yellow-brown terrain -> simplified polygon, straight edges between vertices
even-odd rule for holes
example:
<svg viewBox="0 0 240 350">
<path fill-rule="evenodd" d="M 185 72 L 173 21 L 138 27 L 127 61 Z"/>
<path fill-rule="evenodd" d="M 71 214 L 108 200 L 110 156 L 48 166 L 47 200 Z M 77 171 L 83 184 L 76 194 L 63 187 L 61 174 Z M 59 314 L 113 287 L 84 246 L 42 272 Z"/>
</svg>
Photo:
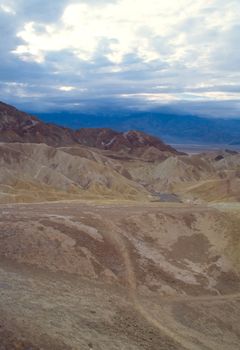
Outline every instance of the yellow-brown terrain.
<svg viewBox="0 0 240 350">
<path fill-rule="evenodd" d="M 182 154 L 152 137 L 139 132 L 117 133 L 107 130 L 72 131 L 45 125 L 5 106 L 1 116 L 0 178 L 0 349 L 15 350 L 39 349 L 106 350 L 160 350 L 239 350 L 240 339 L 240 154 L 228 150 L 194 155 Z M 35 143 L 33 135 L 38 135 L 39 139 Z M 51 139 L 52 132 L 56 137 Z"/>
<path fill-rule="evenodd" d="M 198 206 L 192 207 L 181 204 L 100 204 L 72 202 L 38 204 L 2 205 L 0 228 L 1 237 L 0 256 L 1 329 L 0 334 L 1 343 L 14 349 L 90 349 L 239 349 L 240 274 L 239 250 L 240 246 L 239 231 L 240 218 L 239 211 L 221 212 L 213 207 Z"/>
</svg>

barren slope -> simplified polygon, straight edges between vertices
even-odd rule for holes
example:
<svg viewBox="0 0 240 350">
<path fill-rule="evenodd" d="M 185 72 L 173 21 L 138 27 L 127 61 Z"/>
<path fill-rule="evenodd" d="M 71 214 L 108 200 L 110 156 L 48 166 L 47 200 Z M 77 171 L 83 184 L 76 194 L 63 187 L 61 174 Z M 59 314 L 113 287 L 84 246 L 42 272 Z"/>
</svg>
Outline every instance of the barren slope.
<svg viewBox="0 0 240 350">
<path fill-rule="evenodd" d="M 142 350 L 238 350 L 240 341 L 240 213 L 238 204 L 240 200 L 240 154 L 227 150 L 190 156 L 181 154 L 154 137 L 135 131 L 119 133 L 109 129 L 81 129 L 76 132 L 59 127 L 42 123 L 38 120 L 9 106 L 0 103 L 0 141 L 0 176 L 0 257 L 0 348 L 10 350 L 71 350 Z M 163 194 L 167 200 L 175 195 L 180 204 L 153 203 L 161 200 Z"/>
<path fill-rule="evenodd" d="M 124 167 L 135 181 L 139 183 L 144 184 L 147 189 L 154 192 L 173 192 L 179 194 L 182 199 L 199 199 L 207 201 L 240 201 L 240 153 L 232 154 L 228 152 L 219 151 L 219 152 L 210 153 L 188 156 L 170 156 L 166 159 L 151 162 L 140 159 L 130 161 L 126 160 L 121 161 Z"/>
<path fill-rule="evenodd" d="M 11 143 L 7 144 L 0 144 L 0 163 L 1 167 L 0 176 L 0 202 L 16 202 L 50 200 L 65 198 L 73 199 L 97 197 L 134 199 L 146 197 L 146 192 L 142 186 L 132 181 L 125 176 L 121 175 L 121 166 L 119 167 L 112 160 L 107 162 L 104 158 L 97 155 L 93 157 L 94 152 L 91 152 L 92 158 L 79 155 L 73 155 L 60 149 L 53 148 L 43 144 L 26 144 Z"/>
<path fill-rule="evenodd" d="M 83 128 L 78 130 L 74 130 L 56 125 L 45 123 L 34 117 L 0 101 L 0 142 L 12 142 L 35 143 L 44 143 L 51 146 L 57 147 L 82 144 L 81 145 L 93 147 L 101 149 L 112 150 L 115 152 L 121 152 L 126 155 L 135 153 L 139 156 L 143 155 L 152 158 L 162 158 L 169 154 L 182 154 L 172 147 L 167 145 L 158 138 L 139 131 L 132 130 L 127 132 L 118 132 L 111 129 L 101 128 L 95 128 L 89 129 Z M 151 148 L 152 152 L 147 151 Z"/>
<path fill-rule="evenodd" d="M 1 313 L 4 338 L 26 341 L 38 348 L 51 349 L 145 349 L 159 350 L 178 349 L 200 350 L 204 349 L 213 350 L 238 349 L 240 339 L 239 318 L 240 263 L 239 256 L 239 212 L 231 213 L 218 212 L 214 209 L 199 207 L 192 208 L 181 205 L 164 206 L 154 205 L 94 205 L 67 203 L 12 206 L 1 207 L 0 237 Z"/>
</svg>

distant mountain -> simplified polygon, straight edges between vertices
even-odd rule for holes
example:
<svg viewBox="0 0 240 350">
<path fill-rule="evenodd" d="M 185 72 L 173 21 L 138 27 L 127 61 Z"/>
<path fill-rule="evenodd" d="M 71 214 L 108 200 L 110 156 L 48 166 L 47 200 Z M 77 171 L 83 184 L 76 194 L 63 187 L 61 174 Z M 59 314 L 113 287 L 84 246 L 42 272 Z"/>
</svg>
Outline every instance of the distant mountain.
<svg viewBox="0 0 240 350">
<path fill-rule="evenodd" d="M 69 144 L 74 144 L 74 137 L 73 132 L 69 129 L 61 127 L 56 125 L 50 124 L 46 124 L 35 117 L 28 114 L 20 111 L 14 107 L 1 102 L 0 103 L 0 142 L 17 142 L 40 143 L 45 143 L 52 146 L 57 146 Z"/>
<path fill-rule="evenodd" d="M 240 145 L 240 138 L 237 142 L 237 140 L 231 142 L 230 145 Z"/>
<path fill-rule="evenodd" d="M 20 111 L 13 107 L 4 103 L 0 102 L 0 142 L 13 142 L 36 143 L 44 143 L 48 145 L 57 147 L 78 144 L 84 145 L 90 147 L 94 147 L 107 150 L 119 151 L 123 150 L 133 154 L 135 150 L 141 150 L 141 154 L 147 149 L 152 148 L 161 152 L 169 152 L 175 154 L 180 154 L 173 148 L 163 143 L 159 138 L 148 135 L 145 133 L 133 130 L 128 132 L 118 132 L 108 128 L 84 128 L 76 130 L 47 123 L 41 121 L 35 117 Z"/>
<path fill-rule="evenodd" d="M 170 146 L 165 144 L 158 138 L 147 134 L 141 131 L 132 130 L 125 132 L 118 132 L 108 128 L 81 128 L 75 132 L 75 136 L 79 143 L 90 147 L 94 147 L 107 150 L 118 151 L 125 149 L 129 150 L 130 152 L 134 152 L 135 149 L 152 147 L 158 150 L 163 152 L 178 153 L 175 149 Z"/>
<path fill-rule="evenodd" d="M 171 197 L 162 197 L 162 194 L 175 194 L 177 199 L 192 202 L 197 200 L 216 201 L 240 201 L 240 154 L 231 150 L 216 151 L 194 155 L 186 155 L 179 152 L 167 145 L 158 138 L 141 131 L 133 130 L 122 132 L 107 128 L 81 128 L 76 130 L 42 122 L 38 119 L 1 102 L 0 104 L 0 203 L 17 202 L 28 202 L 68 199 L 92 199 L 96 198 L 142 200 L 161 200 Z"/>
<path fill-rule="evenodd" d="M 162 138 L 164 141 L 172 143 L 189 143 L 212 144 L 240 144 L 240 119 L 203 118 L 191 115 L 183 115 L 175 113 L 171 110 L 149 111 L 144 112 L 123 110 L 100 110 L 94 113 L 89 112 L 83 113 L 71 113 L 65 112 L 45 114 L 43 113 L 37 114 L 41 119 L 47 122 L 53 122 L 76 129 L 81 127 L 92 128 L 112 128 L 120 131 L 124 131 L 134 129 L 140 130 Z"/>
</svg>

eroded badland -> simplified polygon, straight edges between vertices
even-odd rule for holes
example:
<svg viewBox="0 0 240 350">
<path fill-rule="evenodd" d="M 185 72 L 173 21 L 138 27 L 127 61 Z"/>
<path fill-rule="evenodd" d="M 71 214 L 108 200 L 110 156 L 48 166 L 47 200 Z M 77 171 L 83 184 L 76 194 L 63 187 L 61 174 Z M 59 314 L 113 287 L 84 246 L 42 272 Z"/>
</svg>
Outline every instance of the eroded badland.
<svg viewBox="0 0 240 350">
<path fill-rule="evenodd" d="M 83 130 L 73 135 L 69 130 L 52 128 L 4 106 L 1 130 L 0 163 L 0 349 L 25 350 L 29 349 L 134 350 L 142 349 L 153 350 L 238 350 L 240 342 L 240 167 L 240 154 L 228 150 L 189 156 L 178 152 L 154 138 L 139 132 L 117 133 L 110 130 Z M 51 144 L 48 140 L 64 140 L 65 144 Z M 37 134 L 38 143 L 32 143 Z"/>
</svg>

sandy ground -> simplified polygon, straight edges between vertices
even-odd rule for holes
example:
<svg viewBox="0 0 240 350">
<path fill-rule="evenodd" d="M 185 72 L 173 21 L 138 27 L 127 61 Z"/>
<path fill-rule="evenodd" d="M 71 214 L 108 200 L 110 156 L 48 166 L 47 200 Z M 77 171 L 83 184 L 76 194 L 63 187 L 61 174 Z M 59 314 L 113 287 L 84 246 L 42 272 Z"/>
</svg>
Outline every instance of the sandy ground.
<svg viewBox="0 0 240 350">
<path fill-rule="evenodd" d="M 189 206 L 181 204 L 108 203 L 61 202 L 55 203 L 6 205 L 0 207 L 0 349 L 107 349 L 194 350 L 235 350 L 239 350 L 240 336 L 240 287 L 238 256 L 234 250 L 239 244 L 239 212 L 236 208 L 234 214 L 205 206 Z"/>
</svg>

